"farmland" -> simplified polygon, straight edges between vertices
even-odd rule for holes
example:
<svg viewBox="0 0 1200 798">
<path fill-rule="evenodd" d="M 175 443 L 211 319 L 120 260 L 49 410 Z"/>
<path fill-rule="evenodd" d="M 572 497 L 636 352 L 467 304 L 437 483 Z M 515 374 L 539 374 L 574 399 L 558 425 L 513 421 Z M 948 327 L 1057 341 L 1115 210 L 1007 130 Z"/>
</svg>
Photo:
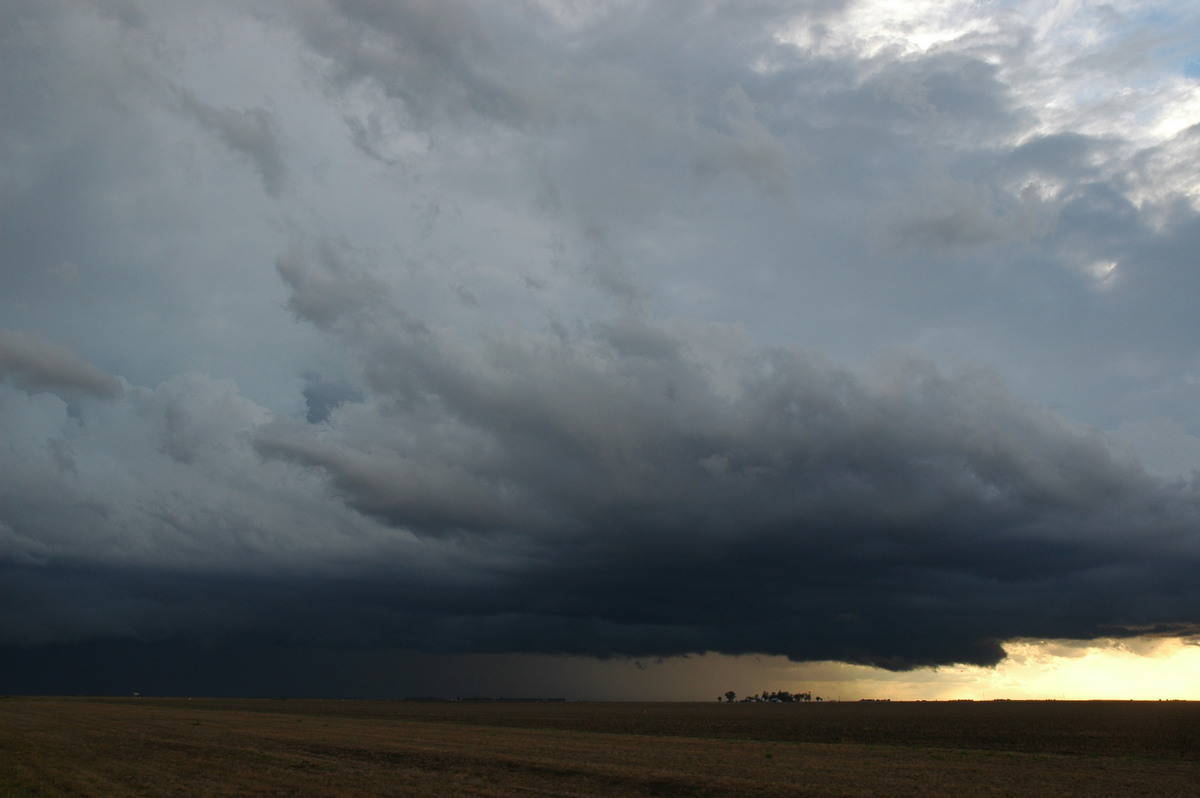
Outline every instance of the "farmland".
<svg viewBox="0 0 1200 798">
<path fill-rule="evenodd" d="M 1200 779 L 1200 704 L 1185 702 L 1025 702 L 754 704 L 329 701 L 308 700 L 45 698 L 0 698 L 0 796 L 51 795 L 292 795 L 635 796 L 1102 795 L 1195 796 Z"/>
</svg>

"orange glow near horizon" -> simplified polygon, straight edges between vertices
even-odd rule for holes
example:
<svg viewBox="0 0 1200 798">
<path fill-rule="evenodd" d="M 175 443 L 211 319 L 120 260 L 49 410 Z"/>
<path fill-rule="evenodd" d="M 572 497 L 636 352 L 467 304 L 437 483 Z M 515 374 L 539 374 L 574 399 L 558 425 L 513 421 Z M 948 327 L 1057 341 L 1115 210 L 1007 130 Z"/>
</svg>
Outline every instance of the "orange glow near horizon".
<svg viewBox="0 0 1200 798">
<path fill-rule="evenodd" d="M 768 691 L 810 692 L 827 700 L 856 701 L 862 699 L 921 700 L 1105 700 L 1200 700 L 1200 637 L 1107 639 L 1088 641 L 1013 641 L 1004 645 L 1009 657 L 995 667 L 953 666 L 898 672 L 834 662 L 798 663 L 776 656 L 734 656 L 714 654 L 651 661 L 567 659 L 539 656 L 517 656 L 518 670 L 565 695 L 604 700 L 713 700 L 731 689 L 741 697 Z"/>
<path fill-rule="evenodd" d="M 570 700 L 633 701 L 714 701 L 732 689 L 740 698 L 766 691 L 808 692 L 825 700 L 857 701 L 861 699 L 920 700 L 1200 700 L 1200 636 L 1087 640 L 1013 640 L 1004 646 L 1009 656 L 995 667 L 953 666 L 898 672 L 834 662 L 796 663 L 781 656 L 708 654 L 656 659 L 595 658 L 530 654 L 472 655 L 464 661 L 454 655 L 406 654 L 406 667 L 412 672 L 453 673 L 457 663 L 468 687 L 458 688 L 463 695 L 482 694 L 513 697 L 564 697 Z M 485 683 L 478 683 L 477 673 L 490 674 Z"/>
<path fill-rule="evenodd" d="M 1200 638 L 1133 638 L 1086 641 L 1014 641 L 1004 645 L 1009 656 L 995 667 L 959 666 L 894 673 L 866 667 L 831 663 L 795 665 L 796 675 L 833 699 L 888 698 L 896 700 L 948 700 L 965 699 L 1152 700 L 1169 699 L 1200 700 Z"/>
</svg>

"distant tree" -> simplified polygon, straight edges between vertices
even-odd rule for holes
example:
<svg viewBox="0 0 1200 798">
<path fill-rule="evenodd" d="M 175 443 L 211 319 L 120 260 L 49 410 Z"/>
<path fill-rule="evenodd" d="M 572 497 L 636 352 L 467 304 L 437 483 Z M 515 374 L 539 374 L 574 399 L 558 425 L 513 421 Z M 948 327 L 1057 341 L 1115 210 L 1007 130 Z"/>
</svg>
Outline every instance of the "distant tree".
<svg viewBox="0 0 1200 798">
<path fill-rule="evenodd" d="M 725 693 L 725 698 L 727 702 L 731 703 L 735 701 L 737 696 L 734 691 L 730 690 Z"/>
</svg>

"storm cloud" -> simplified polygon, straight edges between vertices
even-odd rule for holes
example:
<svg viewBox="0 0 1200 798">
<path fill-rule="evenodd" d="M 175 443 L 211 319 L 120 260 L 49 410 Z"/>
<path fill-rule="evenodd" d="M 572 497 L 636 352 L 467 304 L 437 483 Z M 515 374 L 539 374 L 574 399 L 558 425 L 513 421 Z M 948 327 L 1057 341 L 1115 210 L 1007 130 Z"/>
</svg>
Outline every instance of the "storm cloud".
<svg viewBox="0 0 1200 798">
<path fill-rule="evenodd" d="M 281 263 L 299 316 L 331 328 L 361 359 L 374 399 L 337 408 L 324 427 L 277 421 L 259 431 L 258 452 L 317 469 L 352 508 L 422 538 L 481 548 L 498 560 L 478 597 L 456 589 L 444 611 L 453 614 L 463 601 L 489 611 L 455 619 L 452 647 L 479 639 L 509 651 L 539 644 L 564 653 L 655 655 L 706 651 L 779 653 L 798 659 L 834 659 L 895 667 L 997 660 L 1000 641 L 1017 636 L 1084 638 L 1186 624 L 1195 616 L 1196 484 L 1155 481 L 1097 432 L 1012 398 L 992 373 L 967 368 L 947 375 L 916 352 L 892 352 L 861 376 L 800 350 L 757 348 L 724 330 L 657 327 L 635 318 L 613 318 L 575 336 L 493 334 L 468 343 L 436 331 L 376 294 L 315 311 L 302 293 L 320 280 L 299 274 L 292 255 Z"/>
<path fill-rule="evenodd" d="M 1196 251 L 1200 251 L 1200 93 L 1185 31 L 1196 31 L 1195 13 L 1169 3 L 1045 14 L 1034 4 L 953 4 L 904 16 L 886 3 L 634 3 L 314 2 L 291 4 L 16 3 L 0 22 L 0 159 L 0 314 L 0 643 L 16 683 L 63 691 L 37 675 L 85 651 L 110 661 L 219 661 L 224 653 L 329 663 L 348 651 L 660 658 L 718 651 L 905 668 L 1000 661 L 1004 641 L 1196 634 L 1200 623 L 1200 441 Z M 233 693 L 271 688 L 230 677 L 211 689 Z M 94 684 L 68 667 L 63 684 Z"/>
</svg>

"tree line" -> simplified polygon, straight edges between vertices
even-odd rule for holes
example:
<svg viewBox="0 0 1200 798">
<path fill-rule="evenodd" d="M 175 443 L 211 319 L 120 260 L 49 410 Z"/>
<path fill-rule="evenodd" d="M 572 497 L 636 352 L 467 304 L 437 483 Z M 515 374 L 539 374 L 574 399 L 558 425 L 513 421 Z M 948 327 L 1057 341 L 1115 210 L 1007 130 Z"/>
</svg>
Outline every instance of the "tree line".
<svg viewBox="0 0 1200 798">
<path fill-rule="evenodd" d="M 810 692 L 793 693 L 785 690 L 772 692 L 764 691 L 760 694 L 753 694 L 740 700 L 744 702 L 767 702 L 786 703 L 815 701 L 823 701 L 820 695 L 814 698 Z M 731 690 L 718 697 L 718 702 L 732 703 L 738 701 L 737 694 Z"/>
</svg>

